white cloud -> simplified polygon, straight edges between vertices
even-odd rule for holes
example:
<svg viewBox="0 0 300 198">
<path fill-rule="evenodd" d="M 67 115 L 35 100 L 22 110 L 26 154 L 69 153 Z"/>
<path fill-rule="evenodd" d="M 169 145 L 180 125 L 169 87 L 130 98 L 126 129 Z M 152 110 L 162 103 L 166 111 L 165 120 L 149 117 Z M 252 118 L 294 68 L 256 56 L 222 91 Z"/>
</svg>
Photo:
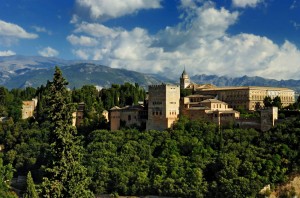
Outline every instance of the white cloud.
<svg viewBox="0 0 300 198">
<path fill-rule="evenodd" d="M 98 43 L 96 39 L 90 37 L 84 36 L 79 36 L 79 37 L 72 34 L 67 37 L 67 40 L 73 45 L 90 46 L 94 46 L 98 44 L 96 43 Z"/>
<path fill-rule="evenodd" d="M 268 63 L 268 67 L 264 70 L 263 71 L 259 71 L 259 75 L 261 76 L 265 76 L 265 75 L 271 78 L 284 79 L 288 79 L 292 78 L 295 79 L 299 79 L 300 77 L 299 75 L 300 71 L 300 52 L 298 48 L 293 44 L 288 41 L 284 41 L 286 42 L 274 53 L 272 58 L 270 59 Z"/>
<path fill-rule="evenodd" d="M 37 32 L 47 33 L 48 35 L 52 35 L 52 32 L 48 30 L 44 27 L 34 26 L 31 27 Z"/>
<path fill-rule="evenodd" d="M 54 57 L 59 55 L 59 52 L 56 50 L 50 47 L 47 47 L 37 52 L 42 56 L 47 57 Z"/>
<path fill-rule="evenodd" d="M 0 51 L 0 56 L 9 56 L 16 55 L 16 53 L 10 50 L 6 50 L 8 51 Z"/>
<path fill-rule="evenodd" d="M 34 39 L 38 37 L 38 35 L 26 32 L 23 28 L 15 24 L 10 23 L 0 20 L 0 37 L 2 36 L 7 37 L 11 37 L 23 39 Z"/>
<path fill-rule="evenodd" d="M 74 50 L 73 53 L 78 57 L 84 60 L 88 60 L 89 59 L 89 55 L 86 51 L 82 50 L 78 49 L 80 50 Z"/>
<path fill-rule="evenodd" d="M 184 18 L 182 18 L 182 22 L 172 27 L 167 27 L 154 35 L 149 34 L 147 30 L 140 28 L 134 28 L 131 30 L 127 30 L 120 28 L 110 28 L 100 24 L 84 22 L 76 25 L 73 36 L 80 38 L 81 34 L 87 34 L 92 38 L 96 40 L 98 44 L 95 46 L 75 46 L 78 48 L 72 52 L 80 58 L 99 60 L 105 65 L 148 73 L 158 73 L 178 78 L 182 71 L 184 64 L 190 75 L 203 74 L 210 74 L 234 76 L 241 76 L 245 75 L 252 76 L 262 76 L 270 78 L 283 79 L 291 78 L 300 79 L 300 51 L 295 45 L 287 41 L 282 45 L 278 45 L 268 38 L 247 33 L 232 35 L 227 34 L 228 28 L 237 22 L 240 13 L 236 12 L 231 12 L 223 8 L 216 8 L 212 3 L 204 4 L 201 6 L 197 6 L 194 1 L 182 0 L 186 2 L 184 10 Z"/>
<path fill-rule="evenodd" d="M 77 33 L 85 33 L 95 37 L 110 36 L 115 36 L 115 30 L 107 27 L 101 24 L 96 23 L 92 23 L 82 22 L 81 24 L 77 25 L 77 27 L 74 32 Z"/>
<path fill-rule="evenodd" d="M 79 8 L 88 10 L 89 13 L 91 18 L 95 19 L 116 18 L 122 16 L 134 13 L 142 9 L 154 9 L 159 8 L 161 7 L 160 2 L 162 0 L 100 0 L 102 1 L 96 0 L 76 0 L 76 3 Z"/>
<path fill-rule="evenodd" d="M 243 8 L 248 7 L 256 7 L 258 4 L 263 2 L 265 0 L 232 0 L 232 2 L 235 7 L 239 7 Z"/>
<path fill-rule="evenodd" d="M 154 46 L 159 46 L 163 47 L 167 51 L 171 51 L 180 47 L 197 48 L 202 43 L 203 39 L 212 41 L 226 34 L 226 31 L 230 25 L 234 24 L 238 18 L 239 14 L 238 12 L 231 13 L 227 10 L 223 8 L 218 10 L 211 5 L 205 4 L 203 7 L 195 8 L 192 10 L 188 10 L 189 14 L 188 19 L 174 27 L 168 27 L 164 30 L 158 33 Z"/>
</svg>

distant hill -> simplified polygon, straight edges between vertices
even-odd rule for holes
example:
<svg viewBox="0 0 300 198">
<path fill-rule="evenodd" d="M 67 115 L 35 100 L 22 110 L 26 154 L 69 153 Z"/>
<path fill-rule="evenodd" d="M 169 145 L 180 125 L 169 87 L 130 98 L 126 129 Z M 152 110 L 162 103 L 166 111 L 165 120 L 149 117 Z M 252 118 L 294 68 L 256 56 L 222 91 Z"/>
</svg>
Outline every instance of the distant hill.
<svg viewBox="0 0 300 198">
<path fill-rule="evenodd" d="M 300 80 L 280 80 L 280 81 L 273 79 L 268 79 L 260 77 L 254 76 L 256 77 L 250 77 L 246 76 L 234 78 L 230 77 L 223 76 L 209 75 L 201 74 L 203 75 L 196 75 L 191 77 L 191 81 L 198 84 L 207 84 L 205 83 L 213 84 L 217 86 L 264 86 L 281 87 L 285 87 L 290 88 L 294 90 L 299 93 L 300 93 Z"/>
</svg>

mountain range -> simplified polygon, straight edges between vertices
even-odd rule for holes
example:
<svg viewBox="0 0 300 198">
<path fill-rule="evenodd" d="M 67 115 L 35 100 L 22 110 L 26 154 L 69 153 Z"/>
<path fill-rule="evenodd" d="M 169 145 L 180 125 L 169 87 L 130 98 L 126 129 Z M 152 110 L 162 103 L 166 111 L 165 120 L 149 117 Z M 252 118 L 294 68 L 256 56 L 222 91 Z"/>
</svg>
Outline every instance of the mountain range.
<svg viewBox="0 0 300 198">
<path fill-rule="evenodd" d="M 8 57 L 0 57 L 0 85 L 4 86 L 10 89 L 15 88 L 22 88 L 30 86 L 37 87 L 48 82 L 46 80 L 52 80 L 55 66 L 59 66 L 68 82 L 70 88 L 76 87 L 78 88 L 84 85 L 92 84 L 99 87 L 108 87 L 112 84 L 122 84 L 126 82 L 133 83 L 137 83 L 145 88 L 150 84 L 161 84 L 163 78 L 156 78 L 155 75 L 145 74 L 140 73 L 123 69 L 116 69 L 101 65 L 95 61 L 70 61 L 53 58 L 39 57 L 15 56 L 10 56 Z"/>
<path fill-rule="evenodd" d="M 240 77 L 233 78 L 233 77 L 222 76 L 212 75 L 207 75 L 203 74 L 201 75 L 196 75 L 191 77 L 191 81 L 198 84 L 211 84 L 222 87 L 227 86 L 257 86 L 278 87 L 286 87 L 295 90 L 298 94 L 300 91 L 300 80 L 292 80 L 294 79 L 286 80 L 281 80 L 269 79 L 261 77 L 256 76 L 252 77 L 247 76 L 247 75 Z"/>
<path fill-rule="evenodd" d="M 65 60 L 54 58 L 22 56 L 17 55 L 15 56 L 0 57 L 0 85 L 4 86 L 10 89 L 15 88 L 22 88 L 30 86 L 37 87 L 43 84 L 46 84 L 47 80 L 52 80 L 55 66 L 59 66 L 68 82 L 70 89 L 74 87 L 78 88 L 84 85 L 91 84 L 100 87 L 108 87 L 112 84 L 122 84 L 126 82 L 132 83 L 136 83 L 145 88 L 152 84 L 169 83 L 178 84 L 180 75 L 178 73 L 178 79 L 170 79 L 166 76 L 153 74 L 148 74 L 122 69 L 112 68 L 102 65 L 96 61 L 83 61 Z M 234 78 L 225 76 L 209 75 L 202 74 L 200 75 L 191 76 L 191 81 L 198 84 L 213 84 L 217 86 L 262 86 L 285 87 L 291 88 L 297 92 L 300 92 L 300 80 L 280 80 L 268 79 L 261 77 L 250 77 L 246 76 Z"/>
</svg>

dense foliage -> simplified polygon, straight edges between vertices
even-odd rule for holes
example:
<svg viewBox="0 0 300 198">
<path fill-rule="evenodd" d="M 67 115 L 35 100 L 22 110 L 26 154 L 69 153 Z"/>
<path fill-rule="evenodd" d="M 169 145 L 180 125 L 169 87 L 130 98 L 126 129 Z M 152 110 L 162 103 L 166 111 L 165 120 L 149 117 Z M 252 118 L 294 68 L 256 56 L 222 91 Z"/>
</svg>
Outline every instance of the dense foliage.
<svg viewBox="0 0 300 198">
<path fill-rule="evenodd" d="M 49 86 L 49 93 L 46 97 L 47 101 L 46 112 L 46 117 L 50 124 L 50 128 L 48 142 L 49 143 L 48 162 L 46 165 L 46 172 L 42 186 L 42 197 L 79 197 L 85 198 L 88 197 L 92 197 L 92 193 L 88 190 L 89 178 L 86 173 L 86 168 L 81 163 L 81 148 L 79 140 L 76 135 L 77 131 L 75 126 L 72 126 L 72 114 L 75 110 L 72 105 L 70 94 L 66 86 L 68 83 L 62 76 L 61 70 L 56 67 L 53 80 Z"/>
<path fill-rule="evenodd" d="M 279 108 L 277 109 L 281 109 L 282 107 L 281 98 L 278 96 L 274 97 L 273 100 L 270 96 L 266 96 L 263 101 L 265 107 L 270 107 L 274 106 Z"/>
<path fill-rule="evenodd" d="M 17 198 L 17 196 L 10 188 L 10 183 L 13 176 L 13 168 L 11 164 L 4 165 L 3 163 L 2 156 L 0 156 L 0 197 L 11 198 Z"/>
<path fill-rule="evenodd" d="M 35 187 L 40 192 L 40 196 L 49 196 L 55 193 L 57 197 L 63 196 L 72 197 L 90 197 L 89 190 L 96 194 L 133 195 L 155 195 L 179 197 L 253 197 L 258 196 L 258 192 L 267 184 L 275 185 L 286 181 L 289 174 L 300 172 L 300 118 L 294 117 L 281 123 L 275 128 L 263 133 L 251 129 L 247 130 L 236 128 L 221 129 L 213 124 L 200 121 L 191 121 L 182 117 L 172 129 L 165 131 L 140 131 L 133 129 L 127 129 L 112 132 L 107 130 L 107 126 L 101 114 L 104 109 L 108 109 L 115 105 L 121 106 L 134 104 L 145 98 L 145 91 L 135 84 L 114 85 L 110 88 L 99 91 L 93 86 L 87 85 L 79 89 L 67 90 L 65 81 L 58 70 L 53 81 L 37 89 L 15 90 L 9 91 L 3 87 L 0 103 L 2 115 L 8 117 L 5 121 L 0 122 L 0 144 L 5 148 L 0 158 L 0 197 L 16 197 L 10 188 L 13 173 L 17 175 L 29 175 L 26 188 L 22 189 L 25 196 L 36 196 Z M 39 100 L 36 117 L 21 121 L 17 114 L 11 113 L 20 111 L 21 100 L 29 100 L 36 96 Z M 76 133 L 76 128 L 71 126 L 71 116 L 73 103 L 86 103 L 84 125 L 78 129 L 81 133 Z"/>
</svg>

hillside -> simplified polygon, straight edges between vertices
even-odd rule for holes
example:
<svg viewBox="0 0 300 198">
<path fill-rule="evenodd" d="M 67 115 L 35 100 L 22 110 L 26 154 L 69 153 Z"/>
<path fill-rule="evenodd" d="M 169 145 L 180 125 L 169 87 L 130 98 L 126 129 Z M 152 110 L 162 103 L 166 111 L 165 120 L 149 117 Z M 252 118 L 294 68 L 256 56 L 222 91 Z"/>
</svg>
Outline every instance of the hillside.
<svg viewBox="0 0 300 198">
<path fill-rule="evenodd" d="M 79 61 L 65 60 L 54 58 L 50 58 L 35 56 L 34 57 L 28 56 L 18 56 L 0 57 L 0 85 L 4 86 L 10 89 L 15 88 L 21 88 L 30 86 L 35 87 L 42 85 L 52 78 L 55 66 L 59 66 L 69 82 L 69 88 L 80 87 L 87 84 L 91 84 L 106 88 L 112 84 L 122 84 L 126 82 L 137 83 L 145 88 L 150 84 L 156 84 L 167 81 L 160 80 L 160 78 L 153 75 L 144 74 L 123 69 L 116 69 L 101 65 L 96 61 Z M 162 76 L 161 79 L 165 80 Z"/>
<path fill-rule="evenodd" d="M 74 62 L 75 61 L 70 61 L 54 58 L 49 58 L 37 56 L 32 57 L 30 56 L 25 56 L 15 55 L 17 56 L 12 56 L 0 57 L 0 85 L 10 84 L 13 86 L 10 88 L 14 88 L 18 87 L 18 85 L 14 85 L 12 80 L 12 83 L 11 80 L 19 77 L 24 80 L 23 75 L 29 72 L 37 70 L 53 68 L 56 65 L 62 66 L 70 64 Z"/>
<path fill-rule="evenodd" d="M 80 87 L 84 85 L 90 84 L 102 87 L 108 87 L 112 84 L 122 84 L 126 82 L 133 83 L 137 83 L 141 86 L 146 87 L 150 84 L 156 84 L 161 83 L 161 81 L 152 76 L 136 72 L 126 70 L 122 69 L 115 69 L 108 67 L 100 65 L 89 63 L 79 63 L 60 67 L 64 75 L 68 81 L 70 88 L 76 87 Z M 8 88 L 21 88 L 29 86 L 35 87 L 46 84 L 47 80 L 51 80 L 54 70 L 53 66 L 52 68 L 34 70 L 30 70 L 18 75 L 13 76 L 7 81 L 3 85 Z"/>
</svg>

